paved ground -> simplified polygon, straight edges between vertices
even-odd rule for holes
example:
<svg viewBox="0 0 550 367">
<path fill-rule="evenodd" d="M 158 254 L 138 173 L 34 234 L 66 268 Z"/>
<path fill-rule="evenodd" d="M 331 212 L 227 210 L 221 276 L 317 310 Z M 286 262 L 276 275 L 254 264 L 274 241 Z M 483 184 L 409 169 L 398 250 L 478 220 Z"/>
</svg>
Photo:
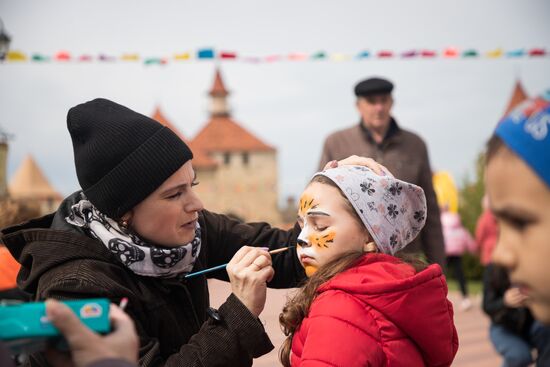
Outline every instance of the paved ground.
<svg viewBox="0 0 550 367">
<path fill-rule="evenodd" d="M 469 310 L 462 313 L 458 308 L 459 294 L 453 293 L 449 295 L 449 299 L 455 304 L 455 322 L 459 336 L 460 347 L 454 362 L 453 367 L 500 367 L 500 359 L 494 350 L 488 338 L 488 320 L 480 308 L 480 297 L 473 299 L 474 306 Z M 267 331 L 277 349 L 255 361 L 254 367 L 265 367 L 280 366 L 277 355 L 278 349 L 285 337 L 280 330 L 278 322 L 278 316 L 286 300 L 287 290 L 269 290 L 266 308 L 260 318 L 265 322 Z M 213 280 L 210 284 L 211 302 L 214 307 L 219 306 L 227 297 L 230 293 L 230 289 L 227 283 Z"/>
</svg>

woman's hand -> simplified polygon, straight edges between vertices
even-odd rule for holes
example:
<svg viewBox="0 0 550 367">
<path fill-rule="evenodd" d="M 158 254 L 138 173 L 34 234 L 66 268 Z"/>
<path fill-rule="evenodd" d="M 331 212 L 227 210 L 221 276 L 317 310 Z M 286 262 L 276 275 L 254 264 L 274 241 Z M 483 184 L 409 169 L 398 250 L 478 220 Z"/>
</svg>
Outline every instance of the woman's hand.
<svg viewBox="0 0 550 367">
<path fill-rule="evenodd" d="M 46 311 L 48 318 L 52 323 L 64 336 L 69 346 L 71 355 L 52 349 L 48 350 L 46 354 L 49 363 L 54 366 L 69 366 L 84 367 L 96 361 L 109 358 L 116 359 L 122 359 L 137 365 L 139 341 L 133 322 L 127 314 L 114 304 L 110 305 L 110 319 L 114 330 L 106 336 L 102 336 L 94 332 L 82 323 L 69 307 L 58 301 L 51 299 L 46 302 Z"/>
<path fill-rule="evenodd" d="M 324 170 L 331 168 L 335 168 L 339 166 L 346 165 L 355 165 L 364 166 L 369 168 L 379 175 L 389 175 L 393 176 L 386 167 L 380 164 L 373 159 L 359 156 L 353 155 L 339 161 L 334 160 L 327 163 L 323 169 Z"/>
<path fill-rule="evenodd" d="M 264 309 L 266 298 L 267 285 L 266 283 L 272 279 L 275 271 L 272 267 L 271 255 L 264 249 L 254 247 L 244 246 L 235 254 L 227 266 L 227 271 L 231 283 L 232 291 L 237 297 L 250 311 L 257 318 Z"/>
</svg>

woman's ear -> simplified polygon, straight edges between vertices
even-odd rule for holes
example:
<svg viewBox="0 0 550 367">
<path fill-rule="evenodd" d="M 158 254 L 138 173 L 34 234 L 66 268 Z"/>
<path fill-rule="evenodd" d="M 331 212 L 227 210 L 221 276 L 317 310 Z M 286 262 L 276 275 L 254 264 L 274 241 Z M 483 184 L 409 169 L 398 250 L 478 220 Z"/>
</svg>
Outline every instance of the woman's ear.
<svg viewBox="0 0 550 367">
<path fill-rule="evenodd" d="M 370 242 L 365 242 L 363 246 L 363 251 L 366 253 L 374 253 L 378 252 L 378 248 L 374 241 L 370 240 Z"/>
<path fill-rule="evenodd" d="M 130 210 L 121 217 L 119 221 L 119 224 L 122 228 L 127 229 L 128 229 L 129 225 L 130 225 L 133 214 L 131 210 Z"/>
</svg>

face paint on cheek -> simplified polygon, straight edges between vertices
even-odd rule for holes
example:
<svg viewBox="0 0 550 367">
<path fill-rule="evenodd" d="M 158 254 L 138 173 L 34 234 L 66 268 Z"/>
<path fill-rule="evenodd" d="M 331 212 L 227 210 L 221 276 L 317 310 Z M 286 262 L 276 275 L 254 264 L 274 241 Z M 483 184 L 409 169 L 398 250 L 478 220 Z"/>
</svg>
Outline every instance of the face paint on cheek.
<svg viewBox="0 0 550 367">
<path fill-rule="evenodd" d="M 334 240 L 336 233 L 332 231 L 328 233 L 323 235 L 312 234 L 308 236 L 309 243 L 319 248 L 320 249 L 325 249 L 330 247 L 330 246 L 334 241 Z"/>
<path fill-rule="evenodd" d="M 318 269 L 317 265 L 310 264 L 306 261 L 305 265 L 302 261 L 302 256 L 308 257 L 315 260 L 317 256 L 316 251 L 316 247 L 311 246 L 311 242 L 309 240 L 310 237 L 309 232 L 309 228 L 306 222 L 298 238 L 301 241 L 305 242 L 308 245 L 302 245 L 298 244 L 297 249 L 297 256 L 299 257 L 301 265 L 303 266 L 307 277 L 311 277 Z"/>
</svg>

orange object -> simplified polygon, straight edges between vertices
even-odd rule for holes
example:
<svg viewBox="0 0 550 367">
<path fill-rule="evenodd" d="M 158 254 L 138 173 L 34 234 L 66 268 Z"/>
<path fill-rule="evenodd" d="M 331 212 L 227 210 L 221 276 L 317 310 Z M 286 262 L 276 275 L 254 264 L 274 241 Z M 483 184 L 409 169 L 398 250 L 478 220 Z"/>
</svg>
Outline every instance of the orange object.
<svg viewBox="0 0 550 367">
<path fill-rule="evenodd" d="M 15 260 L 7 249 L 0 244 L 0 291 L 15 288 L 17 287 L 16 278 L 20 268 L 20 264 Z"/>
</svg>

